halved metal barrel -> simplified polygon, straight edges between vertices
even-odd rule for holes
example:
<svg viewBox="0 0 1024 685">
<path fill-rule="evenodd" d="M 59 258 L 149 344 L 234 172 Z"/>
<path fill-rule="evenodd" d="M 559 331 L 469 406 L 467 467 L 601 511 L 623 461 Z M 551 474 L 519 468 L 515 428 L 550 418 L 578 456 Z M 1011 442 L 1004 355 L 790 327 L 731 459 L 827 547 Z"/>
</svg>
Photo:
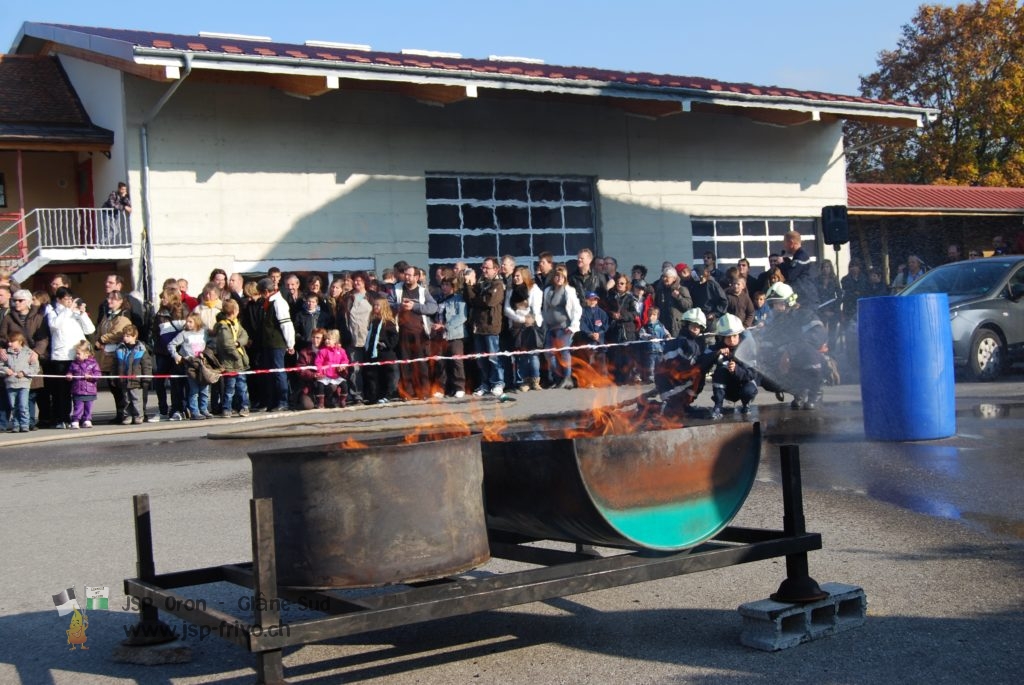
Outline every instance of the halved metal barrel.
<svg viewBox="0 0 1024 685">
<path fill-rule="evenodd" d="M 585 438 L 550 438 L 541 432 L 511 434 L 507 441 L 486 441 L 482 443 L 487 524 L 490 529 L 535 538 L 672 551 L 693 547 L 721 531 L 738 512 L 750 490 L 757 471 L 761 446 L 760 424 L 730 423 Z"/>
<path fill-rule="evenodd" d="M 483 507 L 479 434 L 466 437 L 427 440 L 407 445 L 393 440 L 375 441 L 355 449 L 338 444 L 251 453 L 254 498 L 273 497 L 274 522 L 278 583 L 303 588 L 362 587 L 427 580 L 465 571 L 490 559 Z"/>
</svg>

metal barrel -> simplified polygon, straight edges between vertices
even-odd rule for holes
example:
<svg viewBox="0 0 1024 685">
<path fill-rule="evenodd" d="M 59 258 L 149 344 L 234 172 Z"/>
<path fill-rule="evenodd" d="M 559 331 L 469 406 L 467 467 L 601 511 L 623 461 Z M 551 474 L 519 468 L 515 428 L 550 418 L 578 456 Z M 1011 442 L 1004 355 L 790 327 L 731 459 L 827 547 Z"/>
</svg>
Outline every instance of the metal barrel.
<svg viewBox="0 0 1024 685">
<path fill-rule="evenodd" d="M 272 498 L 278 582 L 282 585 L 304 588 L 363 587 L 428 580 L 462 572 L 486 562 L 490 558 L 482 498 L 482 475 L 479 434 L 465 437 L 429 439 L 406 445 L 397 440 L 377 440 L 358 447 L 334 444 L 250 453 L 253 471 L 253 497 Z"/>
<path fill-rule="evenodd" d="M 692 547 L 716 535 L 735 517 L 752 487 L 760 457 L 761 441 L 760 424 L 729 423 L 584 438 L 549 438 L 542 432 L 523 432 L 507 436 L 507 440 L 482 442 L 485 501 L 488 529 L 534 538 L 671 551 Z"/>
</svg>

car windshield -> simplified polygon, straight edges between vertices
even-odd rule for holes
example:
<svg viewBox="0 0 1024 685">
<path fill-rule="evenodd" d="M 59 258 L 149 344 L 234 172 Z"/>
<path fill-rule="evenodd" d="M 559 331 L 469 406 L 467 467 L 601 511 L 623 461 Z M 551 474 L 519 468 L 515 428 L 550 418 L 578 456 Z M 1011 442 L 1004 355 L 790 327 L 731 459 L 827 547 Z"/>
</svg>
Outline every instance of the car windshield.
<svg viewBox="0 0 1024 685">
<path fill-rule="evenodd" d="M 952 297 L 980 296 L 988 293 L 1001 283 L 1012 264 L 1000 261 L 994 262 L 971 260 L 936 268 L 925 275 L 901 292 L 902 295 L 937 293 L 945 293 Z"/>
</svg>

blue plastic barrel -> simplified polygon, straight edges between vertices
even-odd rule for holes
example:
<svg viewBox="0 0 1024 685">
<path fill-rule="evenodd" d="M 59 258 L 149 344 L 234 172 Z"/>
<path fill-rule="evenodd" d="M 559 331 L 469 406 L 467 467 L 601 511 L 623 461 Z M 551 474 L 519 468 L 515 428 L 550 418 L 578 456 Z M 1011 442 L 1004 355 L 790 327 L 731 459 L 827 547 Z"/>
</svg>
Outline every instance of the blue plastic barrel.
<svg viewBox="0 0 1024 685">
<path fill-rule="evenodd" d="M 871 440 L 902 441 L 941 439 L 956 434 L 955 389 L 951 329 L 947 294 L 939 293 L 908 296 L 890 296 L 861 299 L 858 304 L 858 328 L 860 345 L 861 391 L 866 437 Z"/>
</svg>

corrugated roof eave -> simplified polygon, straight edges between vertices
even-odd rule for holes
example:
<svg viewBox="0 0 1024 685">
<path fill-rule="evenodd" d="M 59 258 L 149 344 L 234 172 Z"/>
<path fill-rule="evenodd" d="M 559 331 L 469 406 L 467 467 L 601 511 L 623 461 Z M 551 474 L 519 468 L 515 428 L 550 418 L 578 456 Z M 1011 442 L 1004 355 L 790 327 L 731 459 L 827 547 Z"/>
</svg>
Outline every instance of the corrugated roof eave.
<svg viewBox="0 0 1024 685">
<path fill-rule="evenodd" d="M 176 66 L 184 66 L 184 55 L 189 53 L 194 66 L 215 66 L 219 63 L 259 67 L 258 72 L 270 68 L 281 73 L 296 73 L 302 70 L 315 70 L 325 74 L 370 78 L 392 75 L 398 81 L 411 77 L 413 81 L 455 85 L 471 84 L 546 92 L 639 99 L 675 100 L 685 104 L 691 101 L 732 106 L 764 107 L 826 113 L 843 118 L 874 116 L 920 123 L 937 112 L 920 106 L 867 100 L 859 97 L 747 84 L 734 84 L 693 77 L 622 72 L 597 68 L 507 63 L 487 63 L 472 59 L 436 58 L 411 60 L 395 53 L 368 53 L 384 63 L 375 63 L 363 54 L 349 60 L 275 55 L 231 54 L 221 51 L 153 47 L 95 34 L 99 32 L 132 34 L 123 30 L 26 23 L 21 33 L 124 60 L 152 64 L 151 59 L 180 60 Z M 654 81 L 706 81 L 708 88 L 656 85 Z M 316 53 L 317 48 L 273 44 L 278 47 L 292 47 L 291 53 Z M 580 72 L 612 74 L 612 79 L 582 79 Z M 186 38 L 202 44 L 203 38 L 144 32 L 171 38 Z M 410 60 L 438 65 L 433 69 L 411 65 Z M 571 78 L 558 79 L 550 76 L 562 72 L 577 74 Z M 518 68 L 524 73 L 509 73 Z"/>
</svg>

